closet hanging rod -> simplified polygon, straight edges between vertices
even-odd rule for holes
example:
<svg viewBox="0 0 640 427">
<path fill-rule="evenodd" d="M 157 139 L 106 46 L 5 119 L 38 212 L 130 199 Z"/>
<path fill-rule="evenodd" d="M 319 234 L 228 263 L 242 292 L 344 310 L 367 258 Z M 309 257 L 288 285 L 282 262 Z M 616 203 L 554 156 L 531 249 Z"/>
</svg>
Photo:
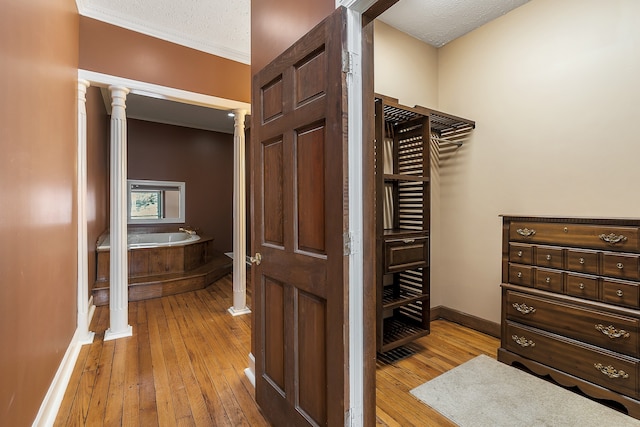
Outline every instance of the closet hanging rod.
<svg viewBox="0 0 640 427">
<path fill-rule="evenodd" d="M 431 140 L 436 142 L 439 143 L 443 143 L 456 145 L 459 147 L 463 145 L 467 138 L 460 139 L 456 140 L 451 140 L 449 139 L 432 136 Z"/>
</svg>

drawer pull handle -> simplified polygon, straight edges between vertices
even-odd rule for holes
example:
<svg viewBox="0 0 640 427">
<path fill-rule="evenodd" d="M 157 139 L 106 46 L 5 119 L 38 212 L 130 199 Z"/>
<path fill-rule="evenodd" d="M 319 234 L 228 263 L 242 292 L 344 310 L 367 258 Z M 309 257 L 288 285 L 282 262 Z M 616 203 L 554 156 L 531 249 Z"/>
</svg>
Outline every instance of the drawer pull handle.
<svg viewBox="0 0 640 427">
<path fill-rule="evenodd" d="M 533 229 L 523 228 L 525 229 L 518 229 L 516 230 L 517 234 L 518 234 L 524 237 L 530 237 L 536 234 L 536 231 Z"/>
<path fill-rule="evenodd" d="M 594 367 L 602 373 L 608 377 L 612 379 L 620 378 L 625 379 L 629 378 L 629 374 L 622 370 L 616 370 L 612 365 L 605 366 L 600 363 L 594 363 Z"/>
<path fill-rule="evenodd" d="M 518 251 L 517 254 L 518 257 L 522 257 L 523 253 L 522 251 Z"/>
<path fill-rule="evenodd" d="M 616 266 L 618 269 L 622 269 L 624 268 L 623 263 L 617 263 Z"/>
<path fill-rule="evenodd" d="M 616 291 L 616 295 L 619 297 L 622 297 L 624 295 L 622 289 L 621 291 L 620 289 Z"/>
<path fill-rule="evenodd" d="M 523 276 L 522 272 L 518 272 L 517 275 L 518 278 L 522 278 L 522 274 Z"/>
<path fill-rule="evenodd" d="M 551 282 L 551 278 L 550 277 L 546 277 L 545 281 L 546 283 L 550 283 Z"/>
<path fill-rule="evenodd" d="M 525 315 L 528 314 L 537 312 L 536 311 L 536 309 L 527 305 L 524 303 L 520 304 L 516 303 L 513 303 L 512 306 L 519 312 Z"/>
<path fill-rule="evenodd" d="M 584 264 L 585 263 L 585 259 L 581 257 L 580 259 L 579 257 L 579 262 L 580 264 Z"/>
<path fill-rule="evenodd" d="M 406 244 L 414 243 L 415 241 L 415 239 L 403 239 L 402 242 Z"/>
<path fill-rule="evenodd" d="M 601 324 L 596 324 L 594 328 L 611 339 L 622 338 L 629 338 L 631 334 L 623 329 L 617 330 L 612 324 L 606 327 Z"/>
<path fill-rule="evenodd" d="M 619 243 L 627 241 L 627 237 L 623 235 L 616 235 L 615 233 L 614 233 L 607 234 L 602 234 L 598 236 L 599 238 L 605 242 L 613 245 Z"/>
<path fill-rule="evenodd" d="M 551 255 L 547 255 L 546 258 L 547 261 L 550 261 L 552 257 Z"/>
<path fill-rule="evenodd" d="M 524 348 L 525 347 L 534 347 L 536 343 L 531 340 L 526 339 L 526 337 L 522 336 L 523 337 L 519 337 L 516 335 L 512 335 L 512 339 L 519 345 Z"/>
<path fill-rule="evenodd" d="M 585 285 L 582 283 L 581 282 L 578 286 L 580 290 L 584 290 L 585 289 Z"/>
</svg>

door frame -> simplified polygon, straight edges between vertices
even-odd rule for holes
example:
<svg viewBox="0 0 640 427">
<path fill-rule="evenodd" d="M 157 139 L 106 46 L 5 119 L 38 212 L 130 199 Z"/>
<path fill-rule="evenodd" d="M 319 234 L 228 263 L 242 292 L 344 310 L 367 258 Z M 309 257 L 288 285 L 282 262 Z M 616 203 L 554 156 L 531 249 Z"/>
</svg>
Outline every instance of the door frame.
<svg viewBox="0 0 640 427">
<path fill-rule="evenodd" d="M 375 270 L 375 224 L 371 216 L 364 213 L 374 211 L 374 198 L 366 195 L 373 195 L 375 179 L 373 167 L 374 115 L 373 105 L 374 91 L 373 32 L 373 20 L 400 0 L 336 0 L 336 7 L 343 6 L 347 8 L 347 48 L 350 53 L 348 83 L 348 154 L 349 186 L 348 190 L 349 212 L 349 283 L 348 291 L 349 299 L 349 418 L 345 425 L 353 426 L 374 425 L 376 417 L 376 352 L 375 343 L 376 313 L 376 293 L 372 284 L 376 283 Z"/>
<path fill-rule="evenodd" d="M 182 103 L 224 110 L 245 110 L 249 115 L 252 107 L 249 103 L 222 98 L 125 78 L 82 69 L 78 69 L 78 81 L 84 80 L 91 86 L 103 88 L 113 85 L 126 87 L 133 93 L 144 96 L 155 97 Z M 78 334 L 88 337 L 81 341 L 80 345 L 89 344 L 93 341 L 93 336 L 89 330 L 89 325 L 95 309 L 90 292 L 88 278 L 84 275 L 77 277 L 77 287 L 78 299 L 77 303 L 78 315 Z M 84 245 L 79 244 L 78 251 L 78 268 L 86 273 L 88 269 L 88 259 L 81 256 L 81 251 L 88 251 L 87 242 L 88 235 L 86 209 L 78 211 L 78 238 Z M 86 186 L 81 185 L 81 181 L 87 178 L 78 172 L 76 179 L 78 201 L 86 200 Z M 86 171 L 87 165 L 86 153 L 79 145 L 77 153 L 78 171 Z M 239 227 L 244 227 L 246 232 L 246 222 Z M 77 135 L 79 142 L 83 135 Z M 86 128 L 84 138 L 86 143 Z"/>
</svg>

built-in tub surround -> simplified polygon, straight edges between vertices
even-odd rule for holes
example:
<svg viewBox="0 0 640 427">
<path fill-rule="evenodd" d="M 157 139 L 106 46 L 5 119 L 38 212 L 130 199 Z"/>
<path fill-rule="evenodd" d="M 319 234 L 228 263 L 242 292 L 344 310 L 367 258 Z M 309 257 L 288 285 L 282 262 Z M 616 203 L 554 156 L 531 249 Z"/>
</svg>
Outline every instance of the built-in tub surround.
<svg viewBox="0 0 640 427">
<path fill-rule="evenodd" d="M 160 233 L 156 232 L 151 232 L 149 233 L 130 233 L 127 235 L 128 247 L 129 249 L 138 248 L 145 248 L 169 246 L 187 245 L 199 240 L 201 238 L 197 234 L 193 234 L 190 232 L 164 232 Z M 97 248 L 98 251 L 106 250 L 110 250 L 110 243 L 109 234 L 103 234 L 98 241 Z"/>
<path fill-rule="evenodd" d="M 128 234 L 128 300 L 132 301 L 152 298 L 203 288 L 232 271 L 232 261 L 225 255 L 213 249 L 213 238 L 199 235 L 189 232 L 175 232 L 134 232 Z M 109 244 L 109 236 L 107 232 L 98 239 L 96 250 L 97 262 L 96 276 L 93 291 L 95 305 L 107 305 L 109 298 L 110 249 Z"/>
</svg>

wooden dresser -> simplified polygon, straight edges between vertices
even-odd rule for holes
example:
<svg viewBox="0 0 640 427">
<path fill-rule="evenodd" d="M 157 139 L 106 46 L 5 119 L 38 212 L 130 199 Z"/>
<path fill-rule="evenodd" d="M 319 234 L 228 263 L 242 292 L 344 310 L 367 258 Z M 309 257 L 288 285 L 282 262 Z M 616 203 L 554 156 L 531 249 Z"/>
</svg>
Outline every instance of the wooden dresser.
<svg viewBox="0 0 640 427">
<path fill-rule="evenodd" d="M 498 360 L 508 364 L 518 363 L 539 375 L 548 375 L 559 384 L 569 387 L 575 386 L 591 397 L 613 401 L 623 406 L 631 417 L 640 418 L 640 292 L 640 219 L 604 219 L 503 216 L 501 347 L 498 351 Z"/>
</svg>

